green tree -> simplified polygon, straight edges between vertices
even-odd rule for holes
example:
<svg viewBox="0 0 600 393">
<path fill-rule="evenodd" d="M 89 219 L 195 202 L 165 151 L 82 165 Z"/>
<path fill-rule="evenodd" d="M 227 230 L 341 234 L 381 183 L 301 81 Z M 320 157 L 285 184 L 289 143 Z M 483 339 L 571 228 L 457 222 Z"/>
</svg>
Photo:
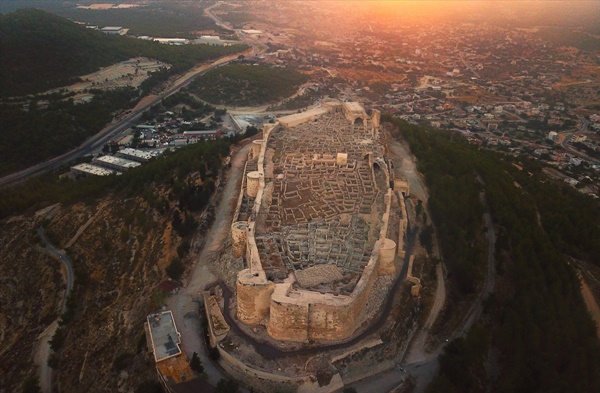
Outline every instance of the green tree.
<svg viewBox="0 0 600 393">
<path fill-rule="evenodd" d="M 23 385 L 23 389 L 22 392 L 25 393 L 41 393 L 41 389 L 39 383 L 39 379 L 36 377 L 30 377 L 25 380 L 25 381 Z"/>
<path fill-rule="evenodd" d="M 190 366 L 192 370 L 198 373 L 202 373 L 204 372 L 204 368 L 198 355 L 195 351 L 190 362 Z"/>
<path fill-rule="evenodd" d="M 416 216 L 420 216 L 423 211 L 423 208 L 422 201 L 419 199 L 415 208 Z"/>
<path fill-rule="evenodd" d="M 180 279 L 185 270 L 185 267 L 180 258 L 174 258 L 166 269 L 166 273 L 171 279 L 176 280 L 176 281 Z"/>
<path fill-rule="evenodd" d="M 432 225 L 428 225 L 420 232 L 419 239 L 420 243 L 423 245 L 429 254 L 431 254 L 433 250 L 433 238 L 434 230 Z"/>
<path fill-rule="evenodd" d="M 239 388 L 239 384 L 237 382 L 229 380 L 221 379 L 217 384 L 216 388 L 216 392 L 219 393 L 237 393 Z"/>
</svg>

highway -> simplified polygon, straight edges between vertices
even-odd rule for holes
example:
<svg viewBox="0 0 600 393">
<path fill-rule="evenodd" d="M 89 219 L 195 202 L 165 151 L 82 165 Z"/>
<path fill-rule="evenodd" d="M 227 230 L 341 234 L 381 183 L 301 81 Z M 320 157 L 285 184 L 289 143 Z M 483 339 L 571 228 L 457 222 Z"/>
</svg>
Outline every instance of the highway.
<svg viewBox="0 0 600 393">
<path fill-rule="evenodd" d="M 600 161 L 590 157 L 587 155 L 575 149 L 568 145 L 572 138 L 573 138 L 574 132 L 568 135 L 561 143 L 561 147 L 567 152 L 585 160 L 589 161 L 594 164 L 600 165 Z M 584 117 L 578 116 L 582 124 L 580 128 L 577 132 L 584 133 L 588 129 L 590 122 L 586 119 Z"/>
<path fill-rule="evenodd" d="M 132 126 L 141 116 L 145 111 L 165 98 L 177 92 L 191 83 L 195 77 L 202 75 L 214 68 L 222 66 L 238 58 L 239 54 L 235 54 L 221 58 L 207 65 L 197 67 L 187 73 L 181 77 L 153 100 L 141 107 L 136 109 L 122 119 L 110 124 L 95 135 L 91 137 L 78 147 L 64 154 L 7 176 L 0 178 L 0 188 L 10 187 L 31 178 L 60 167 L 77 158 L 91 153 L 102 148 L 109 141 Z"/>
</svg>

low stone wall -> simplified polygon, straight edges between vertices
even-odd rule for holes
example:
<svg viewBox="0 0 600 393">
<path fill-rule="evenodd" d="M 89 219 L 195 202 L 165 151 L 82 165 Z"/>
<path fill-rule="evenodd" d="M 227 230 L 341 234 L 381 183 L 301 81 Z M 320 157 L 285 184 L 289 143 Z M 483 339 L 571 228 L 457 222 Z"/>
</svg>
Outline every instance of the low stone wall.
<svg viewBox="0 0 600 393">
<path fill-rule="evenodd" d="M 230 329 L 229 325 L 226 322 L 222 314 L 217 301 L 214 296 L 204 294 L 203 296 L 206 316 L 208 322 L 210 343 L 211 347 L 216 347 L 219 342 L 226 336 Z"/>
<path fill-rule="evenodd" d="M 316 376 L 312 375 L 308 375 L 295 377 L 290 377 L 251 368 L 219 346 L 217 346 L 220 356 L 220 365 L 235 379 L 242 382 L 245 386 L 251 386 L 258 391 L 265 392 L 298 393 L 334 393 L 345 386 L 340 375 L 335 373 L 328 385 L 324 386 L 319 386 Z"/>
</svg>

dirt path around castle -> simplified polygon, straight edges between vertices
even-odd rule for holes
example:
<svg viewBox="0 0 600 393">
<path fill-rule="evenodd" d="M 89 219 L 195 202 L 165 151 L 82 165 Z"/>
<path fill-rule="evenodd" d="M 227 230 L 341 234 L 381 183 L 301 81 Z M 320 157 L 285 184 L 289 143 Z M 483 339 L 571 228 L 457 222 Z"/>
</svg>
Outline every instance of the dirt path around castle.
<svg viewBox="0 0 600 393">
<path fill-rule="evenodd" d="M 404 364 L 409 364 L 426 361 L 438 356 L 438 351 L 431 353 L 425 352 L 425 346 L 428 335 L 428 330 L 433 324 L 437 318 L 445 303 L 446 297 L 446 290 L 442 265 L 438 264 L 436 271 L 437 282 L 433 305 L 423 328 L 419 330 L 413 338 L 406 355 Z M 396 175 L 406 178 L 409 183 L 411 196 L 421 200 L 425 208 L 427 207 L 428 194 L 422 178 L 416 168 L 415 160 L 409 150 L 400 142 L 395 140 L 391 140 L 388 146 L 391 158 L 394 158 L 396 163 L 400 162 L 400 165 L 395 165 Z"/>
<path fill-rule="evenodd" d="M 209 358 L 203 341 L 202 330 L 197 316 L 184 316 L 184 310 L 204 289 L 207 284 L 217 281 L 219 267 L 215 265 L 217 254 L 220 248 L 226 241 L 229 233 L 239 189 L 244 171 L 244 164 L 251 145 L 249 142 L 236 152 L 231 159 L 231 166 L 215 214 L 215 220 L 211 228 L 207 233 L 205 245 L 197 259 L 189 277 L 189 284 L 177 294 L 168 299 L 167 306 L 172 312 L 178 329 L 181 334 L 181 348 L 190 359 L 195 351 L 198 354 L 208 378 L 209 383 L 215 386 L 221 378 L 226 378 Z"/>
<path fill-rule="evenodd" d="M 578 274 L 579 279 L 581 283 L 581 292 L 587 309 L 590 314 L 596 325 L 597 336 L 600 338 L 600 308 L 593 294 L 582 275 Z"/>
</svg>

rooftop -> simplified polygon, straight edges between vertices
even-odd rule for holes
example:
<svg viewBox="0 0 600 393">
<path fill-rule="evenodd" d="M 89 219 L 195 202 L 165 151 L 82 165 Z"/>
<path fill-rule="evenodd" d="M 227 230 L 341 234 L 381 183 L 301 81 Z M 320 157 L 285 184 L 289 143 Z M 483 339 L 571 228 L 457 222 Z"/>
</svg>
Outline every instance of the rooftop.
<svg viewBox="0 0 600 393">
<path fill-rule="evenodd" d="M 126 148 L 119 151 L 118 154 L 133 157 L 144 160 L 148 160 L 158 155 L 159 153 L 153 151 L 153 152 L 144 151 L 131 148 Z"/>
<path fill-rule="evenodd" d="M 103 163 L 129 169 L 130 168 L 132 168 L 140 166 L 140 163 L 122 158 L 113 156 L 110 156 L 106 155 L 108 156 L 103 156 L 99 157 L 94 161 L 96 162 Z"/>
<path fill-rule="evenodd" d="M 101 167 L 85 163 L 81 163 L 70 168 L 77 171 L 99 176 L 107 176 L 116 173 L 112 170 L 106 169 Z"/>
<path fill-rule="evenodd" d="M 148 315 L 147 320 L 150 331 L 151 338 L 155 361 L 159 362 L 178 355 L 182 353 L 179 344 L 181 343 L 180 338 L 180 334 L 177 330 L 171 311 L 164 311 L 164 312 Z"/>
</svg>

